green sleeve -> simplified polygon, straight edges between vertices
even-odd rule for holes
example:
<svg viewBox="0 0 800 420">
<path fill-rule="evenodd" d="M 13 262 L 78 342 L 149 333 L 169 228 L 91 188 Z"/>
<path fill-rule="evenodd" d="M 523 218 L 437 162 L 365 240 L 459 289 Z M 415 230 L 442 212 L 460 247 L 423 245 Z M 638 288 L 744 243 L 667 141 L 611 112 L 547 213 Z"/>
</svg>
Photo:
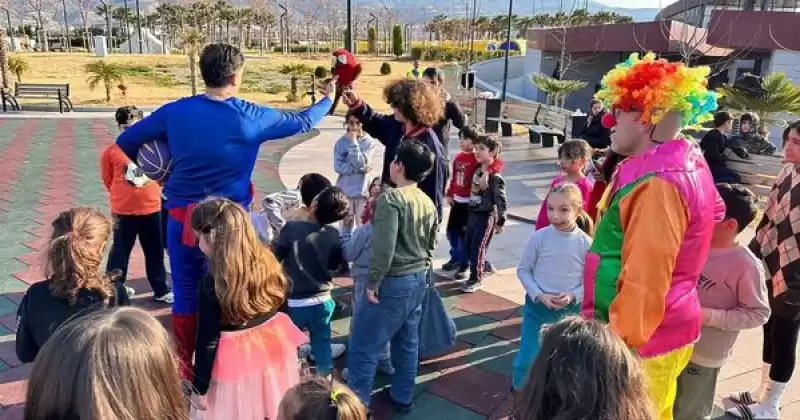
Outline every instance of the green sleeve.
<svg viewBox="0 0 800 420">
<path fill-rule="evenodd" d="M 399 214 L 398 209 L 388 198 L 389 194 L 384 194 L 378 199 L 373 220 L 373 227 L 372 258 L 369 273 L 369 281 L 368 288 L 372 290 L 377 290 L 380 283 L 389 271 L 395 251 L 398 232 L 399 220 Z"/>
</svg>

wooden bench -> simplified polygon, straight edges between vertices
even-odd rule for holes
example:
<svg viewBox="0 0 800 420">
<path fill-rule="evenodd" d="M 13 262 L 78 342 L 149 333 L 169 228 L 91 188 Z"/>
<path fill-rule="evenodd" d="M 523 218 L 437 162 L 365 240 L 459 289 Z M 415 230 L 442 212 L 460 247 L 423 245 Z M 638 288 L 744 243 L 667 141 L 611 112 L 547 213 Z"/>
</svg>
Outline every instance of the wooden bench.
<svg viewBox="0 0 800 420">
<path fill-rule="evenodd" d="M 22 109 L 16 98 L 45 99 L 53 99 L 58 101 L 60 113 L 72 111 L 73 105 L 69 97 L 70 91 L 69 84 L 33 84 L 15 83 L 14 101 L 11 107 L 16 110 Z"/>
<path fill-rule="evenodd" d="M 503 107 L 500 117 L 487 117 L 487 121 L 494 121 L 500 124 L 500 135 L 503 137 L 509 137 L 513 136 L 513 125 L 520 125 L 527 126 L 534 125 L 538 114 L 541 108 L 541 104 L 535 103 L 526 104 L 518 103 L 506 102 Z"/>
<path fill-rule="evenodd" d="M 728 168 L 740 175 L 742 179 L 742 183 L 758 197 L 760 202 L 765 202 L 775 182 L 777 175 L 781 171 L 783 164 L 780 156 L 767 156 L 751 154 L 748 159 L 742 159 L 729 151 L 724 152 L 728 158 L 727 164 Z"/>
<path fill-rule="evenodd" d="M 554 147 L 556 139 L 559 145 L 566 140 L 567 127 L 570 119 L 568 115 L 569 111 L 559 108 L 547 105 L 543 105 L 537 116 L 535 125 L 528 126 L 531 133 L 531 143 L 537 143 L 541 142 L 542 147 Z"/>
</svg>

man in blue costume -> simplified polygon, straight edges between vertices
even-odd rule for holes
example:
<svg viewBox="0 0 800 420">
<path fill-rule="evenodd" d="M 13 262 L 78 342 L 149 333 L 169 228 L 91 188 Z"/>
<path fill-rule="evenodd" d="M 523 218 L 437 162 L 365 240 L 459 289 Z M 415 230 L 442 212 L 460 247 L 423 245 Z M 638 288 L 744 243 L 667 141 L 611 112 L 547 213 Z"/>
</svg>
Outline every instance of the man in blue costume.
<svg viewBox="0 0 800 420">
<path fill-rule="evenodd" d="M 197 326 L 196 313 L 197 282 L 205 272 L 204 259 L 188 222 L 195 204 L 210 196 L 226 197 L 248 207 L 254 197 L 251 178 L 261 143 L 309 131 L 324 118 L 331 107 L 335 81 L 326 85 L 322 91 L 322 100 L 299 112 L 285 112 L 257 105 L 236 96 L 241 85 L 245 58 L 237 47 L 227 44 L 210 44 L 202 51 L 199 64 L 206 91 L 202 94 L 181 99 L 164 105 L 120 135 L 116 143 L 134 162 L 141 144 L 154 139 L 166 139 L 169 145 L 173 165 L 163 190 L 167 199 L 165 205 L 170 215 L 167 228 L 167 240 L 175 299 L 172 318 L 183 378 L 190 378 Z"/>
</svg>

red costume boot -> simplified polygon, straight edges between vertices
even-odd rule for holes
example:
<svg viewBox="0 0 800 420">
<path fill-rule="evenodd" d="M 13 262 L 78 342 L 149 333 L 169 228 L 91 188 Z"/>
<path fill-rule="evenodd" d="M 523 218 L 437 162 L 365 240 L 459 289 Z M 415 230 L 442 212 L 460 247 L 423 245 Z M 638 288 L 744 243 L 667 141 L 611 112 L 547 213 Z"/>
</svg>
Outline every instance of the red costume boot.
<svg viewBox="0 0 800 420">
<path fill-rule="evenodd" d="M 196 342 L 197 318 L 197 314 L 173 314 L 172 319 L 173 331 L 176 341 L 176 348 L 179 360 L 181 377 L 186 380 L 192 380 L 193 376 L 193 356 Z"/>
</svg>

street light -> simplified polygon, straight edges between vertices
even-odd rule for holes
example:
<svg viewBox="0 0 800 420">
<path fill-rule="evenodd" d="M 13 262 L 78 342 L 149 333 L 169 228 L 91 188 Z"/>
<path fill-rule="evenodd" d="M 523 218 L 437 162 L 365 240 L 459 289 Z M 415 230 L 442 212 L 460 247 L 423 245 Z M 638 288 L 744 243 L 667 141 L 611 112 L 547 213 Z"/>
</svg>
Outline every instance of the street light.
<svg viewBox="0 0 800 420">
<path fill-rule="evenodd" d="M 142 28 L 141 21 L 140 4 L 139 0 L 135 0 L 137 27 L 139 47 L 139 53 L 142 54 L 143 52 L 143 43 Z M 151 51 L 147 51 L 148 53 Z"/>
<path fill-rule="evenodd" d="M 346 0 L 346 5 L 347 17 L 345 47 L 350 53 L 355 53 L 354 48 L 353 37 L 353 27 L 352 4 L 352 0 Z"/>
<path fill-rule="evenodd" d="M 508 76 L 509 60 L 511 44 L 512 19 L 513 11 L 513 0 L 509 0 L 509 6 L 507 20 L 507 27 L 504 63 L 503 79 L 501 95 L 501 101 L 505 103 L 506 96 Z"/>
</svg>

